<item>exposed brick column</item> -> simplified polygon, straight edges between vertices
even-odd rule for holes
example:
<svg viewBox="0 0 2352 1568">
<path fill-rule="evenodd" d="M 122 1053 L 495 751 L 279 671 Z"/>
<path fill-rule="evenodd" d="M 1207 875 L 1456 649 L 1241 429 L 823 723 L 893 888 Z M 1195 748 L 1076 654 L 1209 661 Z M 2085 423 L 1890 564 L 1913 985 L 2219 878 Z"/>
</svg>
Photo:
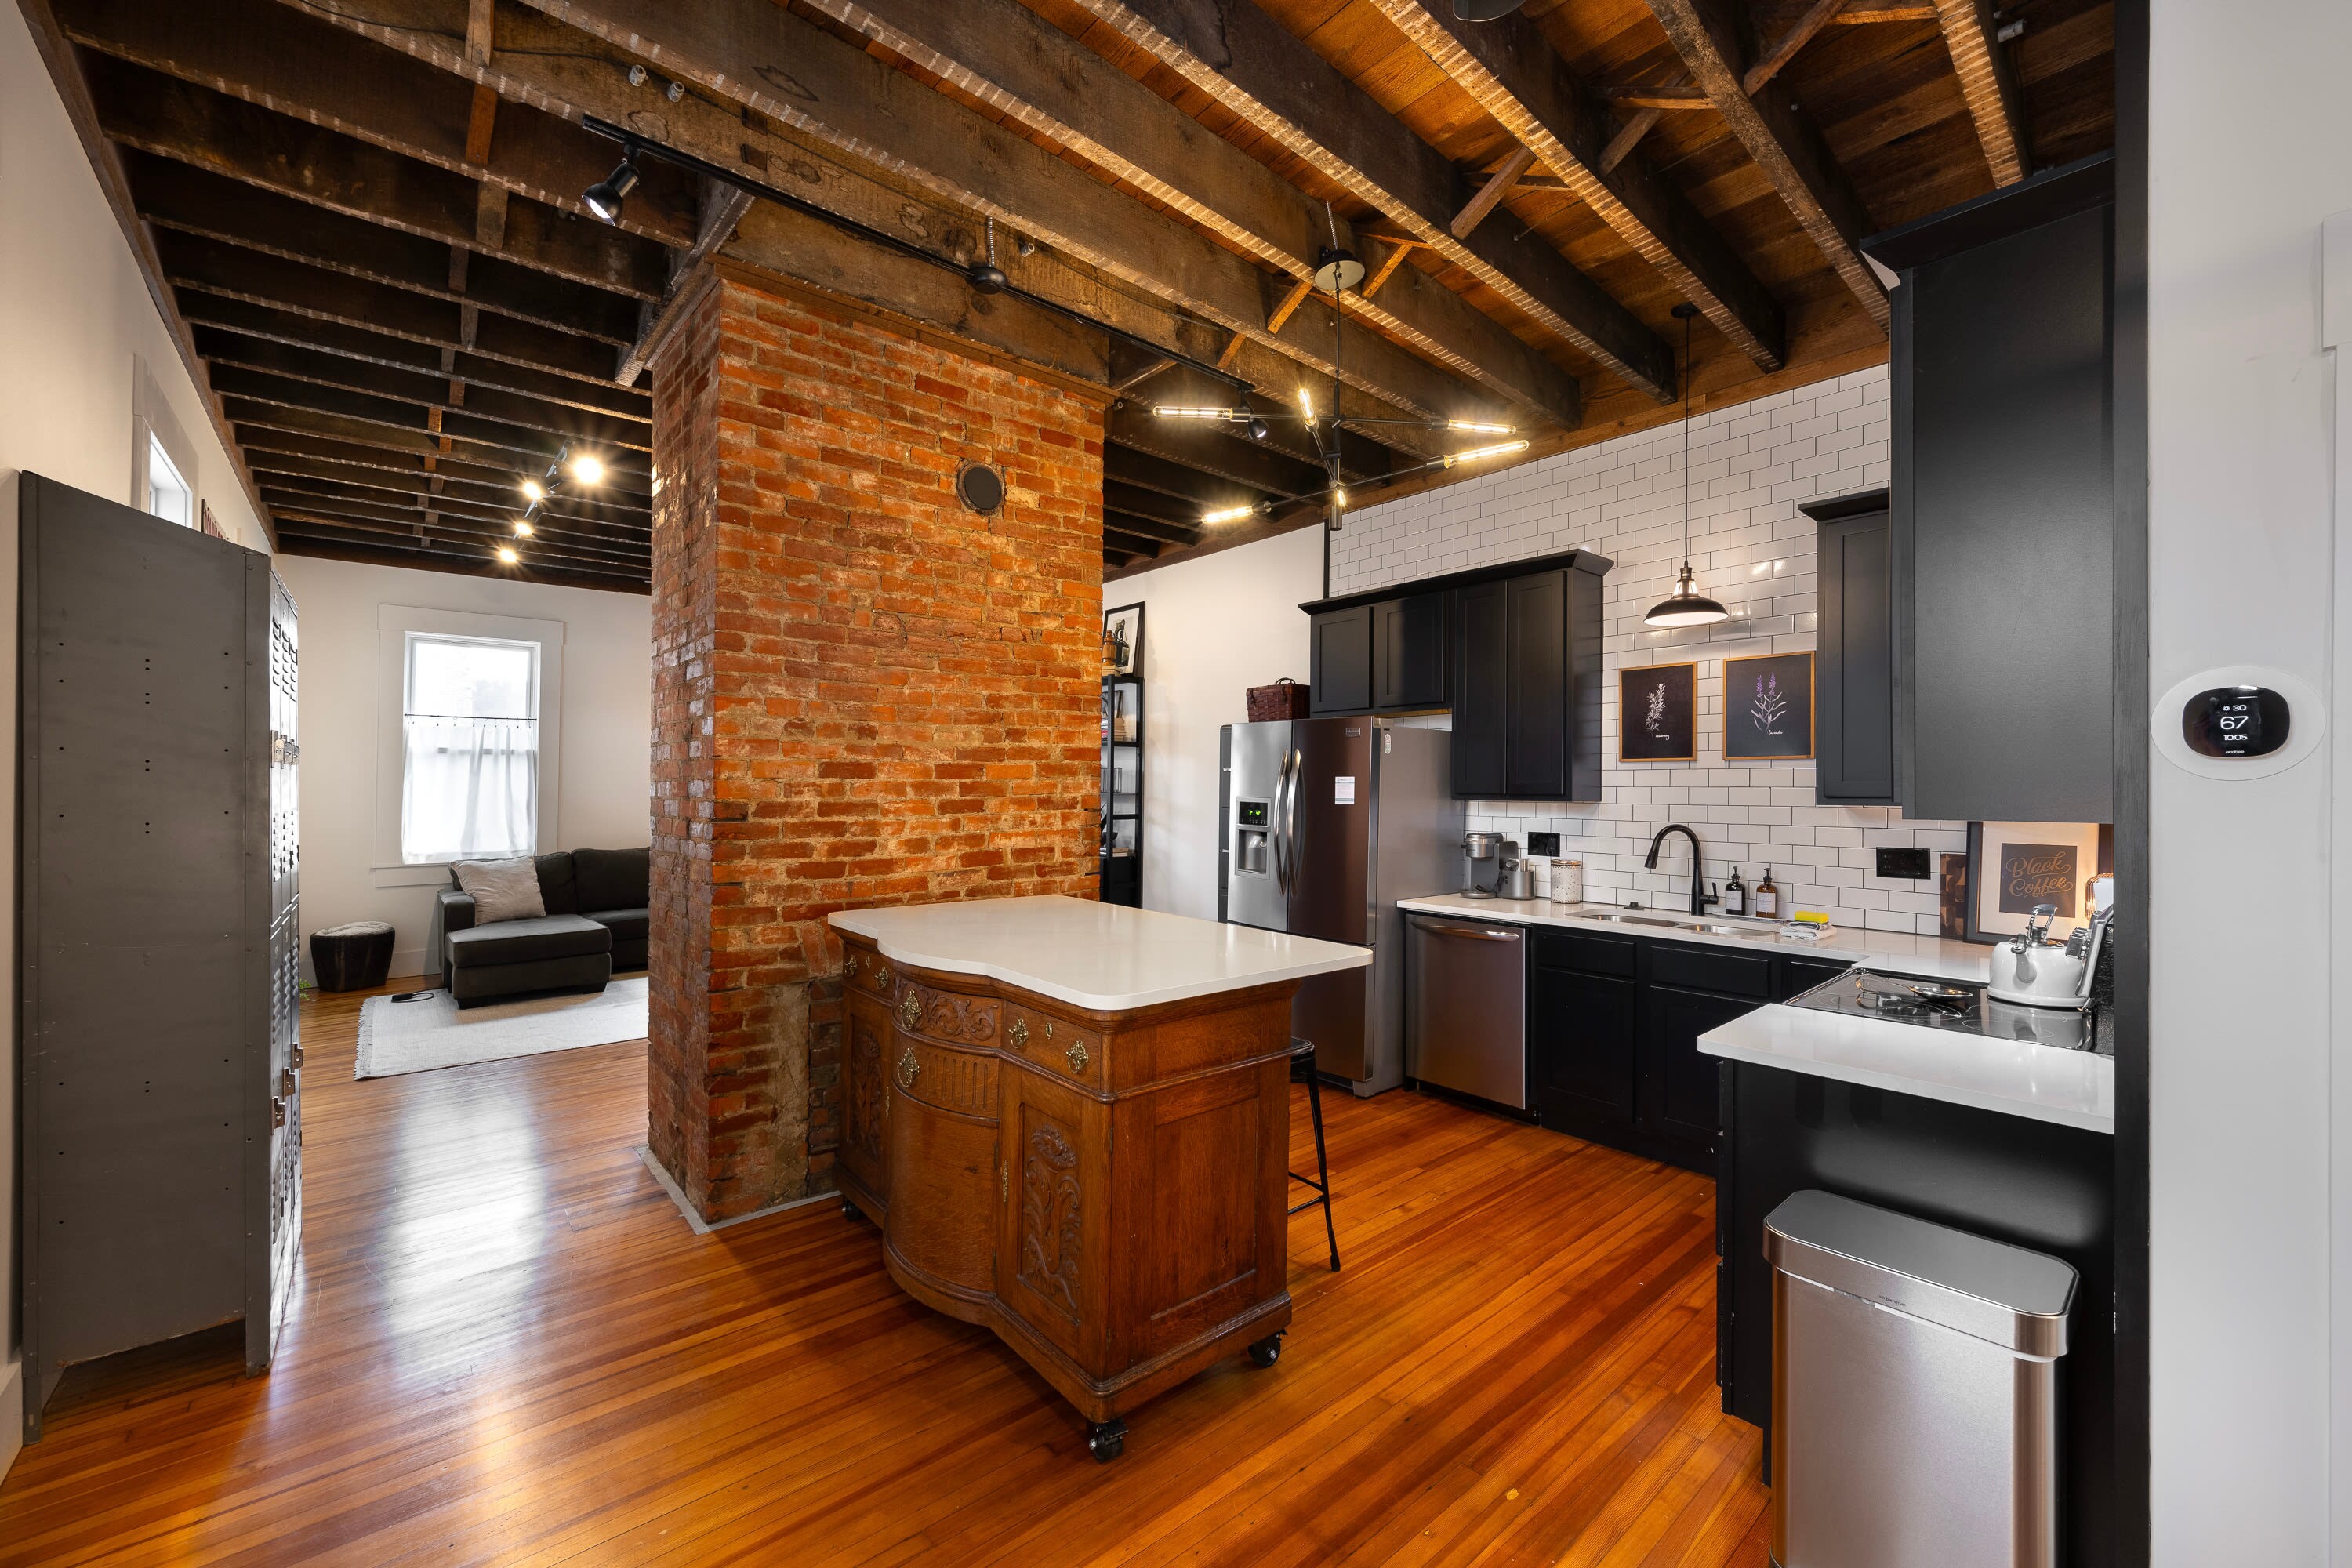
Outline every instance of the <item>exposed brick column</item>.
<svg viewBox="0 0 2352 1568">
<path fill-rule="evenodd" d="M 830 1188 L 840 1068 L 840 951 L 823 918 L 835 908 L 1051 892 L 1092 896 L 1097 788 L 1102 408 L 1091 395 L 729 267 L 698 284 L 703 292 L 653 364 L 656 487 L 654 518 L 655 776 L 649 1147 L 707 1218 L 723 1218 Z M 1011 497 L 994 518 L 964 510 L 952 487 L 965 459 L 998 465 Z"/>
</svg>

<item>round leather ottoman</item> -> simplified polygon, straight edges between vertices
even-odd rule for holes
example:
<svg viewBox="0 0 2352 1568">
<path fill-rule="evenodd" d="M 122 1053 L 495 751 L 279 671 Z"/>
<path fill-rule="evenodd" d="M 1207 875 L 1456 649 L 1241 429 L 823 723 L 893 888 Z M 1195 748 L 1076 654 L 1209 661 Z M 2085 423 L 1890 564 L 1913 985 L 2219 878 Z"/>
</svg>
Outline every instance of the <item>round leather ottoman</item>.
<svg viewBox="0 0 2352 1568">
<path fill-rule="evenodd" d="M 310 955 L 319 990 L 325 992 L 345 992 L 379 986 L 386 981 L 394 949 L 394 927 L 383 921 L 358 921 L 314 931 L 310 938 Z"/>
</svg>

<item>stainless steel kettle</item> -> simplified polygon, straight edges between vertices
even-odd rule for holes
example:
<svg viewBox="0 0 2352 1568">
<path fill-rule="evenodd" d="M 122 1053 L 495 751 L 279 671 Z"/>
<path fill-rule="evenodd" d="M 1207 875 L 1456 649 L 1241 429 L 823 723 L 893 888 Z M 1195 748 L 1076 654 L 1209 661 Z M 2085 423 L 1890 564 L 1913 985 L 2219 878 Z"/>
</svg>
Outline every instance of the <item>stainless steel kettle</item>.
<svg viewBox="0 0 2352 1568">
<path fill-rule="evenodd" d="M 2113 908 L 2101 911 L 2087 927 L 2076 930 L 2063 944 L 2048 941 L 2047 932 L 2057 909 L 2053 904 L 2035 906 L 2026 931 L 1994 947 L 1990 959 L 1988 994 L 1996 1000 L 2034 1006 L 2081 1009 L 2089 999 L 2093 973 L 2114 917 Z"/>
</svg>

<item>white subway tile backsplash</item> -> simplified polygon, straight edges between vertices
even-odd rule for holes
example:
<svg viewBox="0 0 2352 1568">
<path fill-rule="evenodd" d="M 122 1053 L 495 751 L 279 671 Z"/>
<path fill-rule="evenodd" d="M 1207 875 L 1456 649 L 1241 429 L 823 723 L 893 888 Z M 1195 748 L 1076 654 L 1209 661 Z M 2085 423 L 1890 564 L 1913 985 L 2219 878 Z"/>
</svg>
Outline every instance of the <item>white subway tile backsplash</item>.
<svg viewBox="0 0 2352 1568">
<path fill-rule="evenodd" d="M 1652 836 L 1670 820 L 1690 825 L 1705 841 L 1707 879 L 1719 885 L 1736 865 L 1751 888 L 1769 867 L 1789 909 L 1816 909 L 1851 928 L 1935 931 L 1937 883 L 1876 878 L 1874 851 L 1883 846 L 1963 853 L 1966 824 L 1905 820 L 1893 809 L 1816 805 L 1812 764 L 1731 764 L 1722 762 L 1722 662 L 1728 658 L 1812 648 L 1816 626 L 1813 525 L 1795 503 L 1886 485 L 1889 472 L 1887 376 L 1883 366 L 1696 416 L 1690 424 L 1690 555 L 1702 587 L 1735 612 L 1724 626 L 1661 634 L 1641 626 L 1642 613 L 1670 592 L 1682 558 L 1683 430 L 1670 425 L 1351 514 L 1331 547 L 1331 592 L 1345 594 L 1496 563 L 1586 547 L 1613 561 L 1604 586 L 1603 801 L 1594 804 L 1471 802 L 1470 826 L 1522 840 L 1535 830 L 1560 833 L 1563 855 L 1583 860 L 1589 898 L 1672 906 L 1687 895 L 1687 847 L 1671 840 L 1655 872 L 1643 867 Z M 1687 658 L 1699 664 L 1697 764 L 1615 763 L 1618 668 Z"/>
</svg>

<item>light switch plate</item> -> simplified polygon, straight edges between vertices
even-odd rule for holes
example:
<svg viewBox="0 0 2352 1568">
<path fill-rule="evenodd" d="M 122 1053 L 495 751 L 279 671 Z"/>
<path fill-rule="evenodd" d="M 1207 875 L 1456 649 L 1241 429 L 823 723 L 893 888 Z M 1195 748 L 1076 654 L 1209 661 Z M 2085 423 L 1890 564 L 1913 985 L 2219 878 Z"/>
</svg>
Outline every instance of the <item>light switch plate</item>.
<svg viewBox="0 0 2352 1568">
<path fill-rule="evenodd" d="M 1531 832 L 1528 835 L 1527 854 L 1537 857 L 1555 857 L 1559 855 L 1560 847 L 1560 835 L 1556 832 Z"/>
<path fill-rule="evenodd" d="M 1875 873 L 1880 879 L 1926 879 L 1933 876 L 1930 852 L 1923 848 L 1880 847 L 1875 852 Z"/>
</svg>

